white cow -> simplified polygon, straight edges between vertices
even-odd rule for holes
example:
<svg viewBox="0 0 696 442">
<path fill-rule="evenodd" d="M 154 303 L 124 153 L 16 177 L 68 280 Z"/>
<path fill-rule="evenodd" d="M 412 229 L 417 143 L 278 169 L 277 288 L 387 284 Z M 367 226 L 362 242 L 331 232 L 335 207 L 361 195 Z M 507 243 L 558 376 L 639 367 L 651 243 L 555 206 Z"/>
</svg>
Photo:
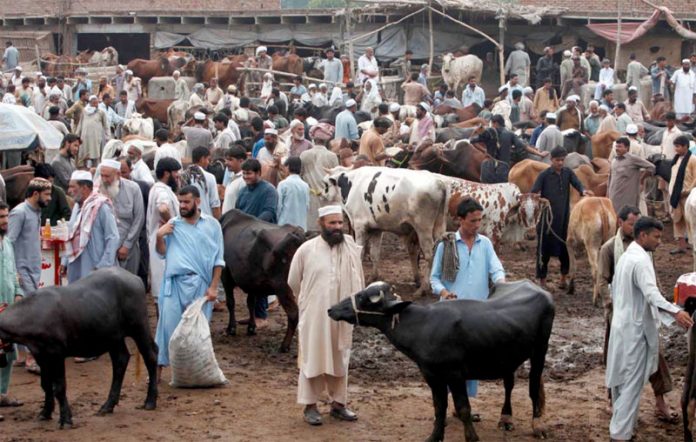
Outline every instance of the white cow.
<svg viewBox="0 0 696 442">
<path fill-rule="evenodd" d="M 446 205 L 449 197 L 446 184 L 434 174 L 424 171 L 378 167 L 363 167 L 356 169 L 339 168 L 332 170 L 324 179 L 324 199 L 337 203 L 341 203 L 354 231 L 357 243 L 363 247 L 370 239 L 370 255 L 373 265 L 373 279 L 379 279 L 377 267 L 379 260 L 382 232 L 392 232 L 399 236 L 408 250 L 410 257 L 418 293 L 424 294 L 429 292 L 429 278 L 421 278 L 418 262 L 418 248 L 422 251 L 430 269 L 432 264 L 434 245 L 446 232 Z M 413 232 L 417 237 L 418 243 L 411 241 Z"/>
<path fill-rule="evenodd" d="M 151 117 L 144 118 L 140 113 L 133 113 L 131 117 L 124 122 L 122 128 L 125 132 L 125 135 L 138 135 L 151 140 L 154 136 L 154 123 Z"/>
<path fill-rule="evenodd" d="M 178 100 L 171 103 L 167 109 L 168 125 L 170 132 L 174 132 L 179 129 L 179 125 L 186 121 L 186 113 L 190 110 L 189 102 L 185 100 Z"/>
<path fill-rule="evenodd" d="M 470 76 L 475 76 L 477 82 L 480 82 L 483 68 L 483 63 L 481 59 L 476 56 L 471 54 L 455 58 L 450 52 L 443 57 L 442 72 L 443 81 L 447 84 L 450 89 L 454 91 L 456 96 L 460 84 L 466 84 Z"/>
<path fill-rule="evenodd" d="M 89 61 L 90 65 L 103 67 L 108 66 L 114 66 L 118 65 L 118 52 L 112 47 L 110 46 L 105 48 L 101 51 L 95 51 Z"/>
</svg>

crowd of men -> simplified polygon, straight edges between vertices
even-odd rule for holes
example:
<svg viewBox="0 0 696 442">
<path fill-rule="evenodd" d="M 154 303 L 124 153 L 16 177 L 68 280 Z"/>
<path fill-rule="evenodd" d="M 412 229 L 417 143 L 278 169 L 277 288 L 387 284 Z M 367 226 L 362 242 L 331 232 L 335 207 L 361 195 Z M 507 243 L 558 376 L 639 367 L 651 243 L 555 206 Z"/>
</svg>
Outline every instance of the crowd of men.
<svg viewBox="0 0 696 442">
<path fill-rule="evenodd" d="M 627 311 L 649 304 L 669 312 L 685 327 L 691 320 L 661 298 L 646 253 L 656 249 L 663 226 L 647 215 L 639 180 L 656 169 L 646 158 L 654 149 L 673 162 L 672 181 L 662 184 L 680 246 L 673 253 L 686 251 L 686 232 L 683 214 L 685 197 L 696 185 L 696 158 L 690 158 L 689 141 L 675 125 L 692 114 L 696 83 L 691 60 L 684 59 L 680 69 L 672 71 L 662 56 L 648 69 L 632 56 L 627 68 L 628 100 L 617 103 L 612 94 L 617 78 L 609 59 L 600 60 L 591 46 L 565 51 L 559 66 L 550 47 L 533 67 L 522 43 L 510 54 L 505 67 L 509 80 L 491 100 L 472 76 L 460 95 L 443 84 L 430 92 L 427 65 L 412 73 L 410 51 L 398 61 L 404 80 L 401 103 L 387 101 L 380 85 L 380 69 L 371 47 L 358 59 L 356 75 L 360 88 L 352 84 L 344 62 L 329 48 L 322 66 L 326 83 L 304 86 L 299 76 L 286 94 L 270 73 L 264 75 L 256 102 L 266 111 L 260 112 L 233 84 L 223 91 L 214 80 L 189 87 L 178 71 L 173 73 L 175 96 L 196 111 L 181 127 L 157 130 L 154 137 L 157 147 L 150 167 L 138 143 L 125 143 L 125 151 L 117 158 L 102 158 L 105 142 L 121 136 L 123 125 L 135 112 L 135 103 L 142 95 L 141 80 L 119 65 L 113 78 L 102 77 L 94 87 L 83 69 L 68 83 L 63 77 L 24 76 L 17 51 L 9 41 L 2 61 L 12 78 L 2 78 L 3 103 L 31 108 L 65 135 L 57 156 L 49 163 L 37 164 L 23 203 L 11 210 L 0 202 L 0 296 L 7 304 L 38 289 L 41 269 L 40 229 L 47 220 L 51 226 L 65 219 L 70 227 L 61 269 L 70 284 L 96 269 L 118 265 L 141 277 L 158 303 L 159 368 L 168 366 L 168 342 L 186 306 L 198 297 L 207 296 L 206 315 L 211 315 L 224 265 L 220 219 L 234 208 L 269 223 L 290 224 L 321 233 L 297 250 L 288 280 L 300 303 L 299 344 L 301 349 L 298 402 L 305 405 L 305 421 L 316 426 L 323 421 L 316 405 L 325 390 L 332 399 L 331 414 L 341 420 L 356 420 L 356 414 L 346 408 L 351 326 L 330 321 L 325 313 L 328 307 L 364 287 L 359 247 L 344 233 L 341 206 L 324 206 L 321 197 L 325 170 L 337 167 L 383 166 L 390 157 L 385 147 L 398 144 L 415 151 L 434 142 L 436 125 L 432 110 L 442 104 L 455 108 L 479 106 L 478 117 L 498 135 L 490 155 L 509 164 L 531 153 L 551 166 L 537 178 L 531 191 L 549 199 L 554 217 L 550 230 L 541 231 L 536 276 L 545 288 L 550 256 L 561 258 L 561 289 L 568 271 L 568 258 L 563 239 L 567 233 L 571 185 L 584 195 L 589 195 L 571 169 L 564 167 L 563 130 L 574 129 L 589 137 L 606 131 L 621 134 L 612 151 L 608 194 L 619 214 L 621 229 L 602 250 L 602 278 L 614 287 L 607 299 L 608 386 L 613 400 L 612 439 L 629 440 L 633 434 L 642 379 L 652 375 L 657 357 L 653 333 L 638 351 L 640 367 L 626 374 L 618 340 L 634 340 L 643 330 L 626 329 Z M 484 210 L 477 201 L 466 199 L 458 206 L 459 229 L 437 247 L 431 275 L 432 289 L 442 299 L 487 299 L 489 284 L 505 282 L 505 273 L 489 239 L 477 233 Z M 651 147 L 642 141 L 645 120 L 667 120 L 661 145 Z M 310 104 L 318 108 L 341 107 L 333 126 L 310 117 L 306 109 Z M 652 112 L 638 99 L 641 77 L 649 75 L 652 81 Z M 22 404 L 7 396 L 11 367 L 0 370 L 0 404 Z M 656 391 L 658 412 L 668 419 L 674 419 L 662 396 L 669 390 L 666 379 Z M 263 327 L 270 307 L 266 297 L 260 297 L 254 310 L 258 325 Z M 41 369 L 25 350 L 14 363 L 36 374 Z M 585 108 L 580 97 L 582 85 L 594 80 L 593 100 Z M 510 130 L 524 124 L 534 127 L 530 141 L 523 141 Z M 257 66 L 271 68 L 266 47 L 256 49 Z M 454 259 L 461 261 L 456 273 L 443 271 L 442 259 Z M 372 124 L 359 129 L 355 114 L 359 110 L 371 116 Z M 415 117 L 402 118 L 401 106 L 415 107 Z M 213 161 L 224 164 L 223 176 L 211 174 Z M 173 142 L 176 135 L 187 144 L 183 151 Z M 476 381 L 471 380 L 467 390 L 476 396 Z M 665 364 L 660 365 L 663 380 L 670 376 Z M 630 279 L 632 272 L 640 273 L 641 280 Z"/>
</svg>

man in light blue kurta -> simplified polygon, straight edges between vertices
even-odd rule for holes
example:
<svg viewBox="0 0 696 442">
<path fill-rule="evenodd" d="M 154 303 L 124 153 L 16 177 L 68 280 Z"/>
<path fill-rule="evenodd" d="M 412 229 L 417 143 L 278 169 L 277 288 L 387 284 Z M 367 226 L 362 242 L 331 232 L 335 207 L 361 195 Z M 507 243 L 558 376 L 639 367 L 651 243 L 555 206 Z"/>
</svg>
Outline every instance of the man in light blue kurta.
<svg viewBox="0 0 696 442">
<path fill-rule="evenodd" d="M 116 256 L 120 241 L 118 229 L 112 206 L 107 197 L 93 191 L 93 185 L 89 172 L 83 171 L 74 171 L 69 184 L 69 191 L 75 202 L 69 224 L 70 230 L 69 239 L 64 256 L 64 264 L 67 268 L 68 283 L 72 283 L 86 276 L 94 270 L 116 265 Z"/>
<path fill-rule="evenodd" d="M 17 271 L 19 275 L 21 287 L 26 294 L 30 294 L 38 289 L 41 275 L 41 242 L 40 238 L 41 218 L 41 209 L 47 206 L 51 199 L 51 183 L 43 178 L 34 178 L 29 184 L 25 201 L 15 207 L 9 214 L 9 222 L 8 237 L 13 246 Z"/>
<path fill-rule="evenodd" d="M 359 135 L 357 124 L 354 114 L 357 109 L 357 104 L 355 100 L 350 99 L 345 103 L 346 109 L 338 114 L 336 118 L 335 131 L 334 139 L 339 139 L 344 138 L 350 141 L 358 141 Z"/>
<path fill-rule="evenodd" d="M 460 222 L 460 228 L 456 233 L 438 244 L 433 262 L 430 281 L 433 293 L 440 296 L 440 300 L 459 299 L 464 299 L 485 301 L 489 295 L 489 278 L 495 284 L 505 281 L 505 275 L 503 267 L 495 252 L 491 241 L 486 237 L 477 233 L 481 223 L 483 207 L 473 199 L 467 198 L 460 203 L 457 209 L 457 216 Z M 475 397 L 477 393 L 477 380 L 468 380 L 466 386 L 469 397 Z M 446 247 L 446 243 L 453 237 L 457 255 L 453 254 L 455 247 Z M 443 267 L 443 262 L 448 263 Z"/>
<path fill-rule="evenodd" d="M 159 295 L 159 317 L 156 333 L 156 342 L 159 348 L 158 363 L 160 367 L 169 365 L 169 341 L 180 321 L 183 313 L 193 301 L 204 296 L 211 302 L 205 304 L 204 313 L 209 321 L 212 313 L 212 304 L 216 299 L 222 269 L 225 264 L 223 256 L 223 238 L 220 224 L 213 218 L 200 212 L 200 193 L 195 186 L 185 186 L 178 193 L 180 215 L 163 225 L 157 232 L 157 251 L 166 261 L 164 275 Z"/>
<path fill-rule="evenodd" d="M 299 174 L 301 173 L 302 163 L 299 157 L 291 157 L 285 162 L 289 172 L 289 176 L 278 184 L 278 208 L 277 212 L 279 225 L 289 224 L 300 227 L 306 231 L 307 229 L 307 216 L 309 208 L 309 185 L 303 181 Z"/>
</svg>

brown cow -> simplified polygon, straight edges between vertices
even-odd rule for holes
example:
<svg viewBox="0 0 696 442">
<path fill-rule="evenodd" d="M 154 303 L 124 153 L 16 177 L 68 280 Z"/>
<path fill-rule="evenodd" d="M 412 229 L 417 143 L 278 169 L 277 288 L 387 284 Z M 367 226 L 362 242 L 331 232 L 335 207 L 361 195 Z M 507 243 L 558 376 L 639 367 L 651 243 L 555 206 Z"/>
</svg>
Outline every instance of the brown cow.
<svg viewBox="0 0 696 442">
<path fill-rule="evenodd" d="M 203 62 L 198 62 L 196 68 L 195 77 L 198 82 L 208 82 L 213 78 L 217 78 L 219 86 L 224 89 L 231 85 L 236 85 L 241 88 L 242 87 L 236 84 L 240 81 L 242 65 L 235 62 L 214 62 L 210 60 Z"/>
<path fill-rule="evenodd" d="M 145 86 L 149 80 L 154 77 L 165 76 L 171 76 L 175 68 L 170 63 L 168 58 L 164 57 L 160 57 L 155 60 L 135 59 L 128 63 L 127 68 L 132 71 L 135 77 L 140 78 Z"/>
<path fill-rule="evenodd" d="M 591 139 L 592 147 L 592 154 L 593 158 L 599 158 L 608 159 L 614 142 L 622 135 L 618 132 L 613 131 L 609 132 L 604 132 L 593 135 Z"/>
<path fill-rule="evenodd" d="M 303 75 L 304 69 L 304 60 L 300 57 L 295 54 L 281 55 L 274 53 L 272 56 L 272 69 L 278 71 L 287 72 L 299 76 Z"/>
<path fill-rule="evenodd" d="M 23 165 L 0 171 L 4 181 L 5 181 L 6 201 L 11 208 L 21 203 L 25 198 L 25 194 L 30 182 L 34 177 L 34 167 Z"/>
<path fill-rule="evenodd" d="M 526 159 L 514 165 L 510 170 L 508 177 L 509 182 L 515 184 L 519 187 L 521 192 L 526 193 L 530 192 L 532 187 L 538 176 L 541 172 L 551 166 L 542 162 Z M 597 174 L 591 166 L 584 164 L 574 169 L 574 172 L 582 183 L 585 189 L 590 191 L 596 196 L 606 196 L 607 188 L 608 174 Z M 580 199 L 579 193 L 573 188 L 571 188 L 570 204 L 572 208 Z"/>
<path fill-rule="evenodd" d="M 456 141 L 453 149 L 442 149 L 435 145 L 424 146 L 419 149 L 409 163 L 410 168 L 418 170 L 424 170 L 449 176 L 461 178 L 469 181 L 480 182 L 481 166 L 482 162 L 489 157 L 484 151 L 474 146 L 465 140 Z"/>
<path fill-rule="evenodd" d="M 471 105 L 461 108 L 457 108 L 450 106 L 446 104 L 441 104 L 433 110 L 433 114 L 438 115 L 456 114 L 459 122 L 465 122 L 474 118 L 477 117 L 481 110 L 481 108 L 477 103 L 472 103 Z"/>
<path fill-rule="evenodd" d="M 595 158 L 591 160 L 591 164 L 594 170 L 598 174 L 609 174 L 610 170 L 610 164 L 609 160 L 602 158 Z"/>
<path fill-rule="evenodd" d="M 174 100 L 168 99 L 160 99 L 140 98 L 136 103 L 136 110 L 146 117 L 154 118 L 163 123 L 168 121 L 168 117 L 167 110 L 169 106 Z"/>
<path fill-rule="evenodd" d="M 570 215 L 566 244 L 570 263 L 568 293 L 574 293 L 574 280 L 576 272 L 576 264 L 575 251 L 580 244 L 584 245 L 590 265 L 593 284 L 593 304 L 596 305 L 599 298 L 599 273 L 598 260 L 600 247 L 615 234 L 617 229 L 616 214 L 610 199 L 599 197 L 584 197 L 573 208 Z"/>
</svg>

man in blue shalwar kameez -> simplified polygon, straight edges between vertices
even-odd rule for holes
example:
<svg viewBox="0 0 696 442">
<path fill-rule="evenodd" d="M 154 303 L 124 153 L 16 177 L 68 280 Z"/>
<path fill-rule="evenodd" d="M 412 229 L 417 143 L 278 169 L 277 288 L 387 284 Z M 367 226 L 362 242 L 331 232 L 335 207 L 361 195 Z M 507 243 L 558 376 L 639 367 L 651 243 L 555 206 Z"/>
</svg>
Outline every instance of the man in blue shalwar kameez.
<svg viewBox="0 0 696 442">
<path fill-rule="evenodd" d="M 225 264 L 223 256 L 223 238 L 221 226 L 213 217 L 200 213 L 200 194 L 196 186 L 185 186 L 178 193 L 180 215 L 163 225 L 157 232 L 157 251 L 166 261 L 164 276 L 159 295 L 159 316 L 156 333 L 156 342 L 159 348 L 158 359 L 158 379 L 161 379 L 161 367 L 169 365 L 169 342 L 185 310 L 195 300 L 204 296 L 211 302 L 205 304 L 204 313 L 210 321 L 213 304 L 216 300 L 222 269 Z"/>
<path fill-rule="evenodd" d="M 471 198 L 465 198 L 458 206 L 457 211 L 460 227 L 454 234 L 448 234 L 446 238 L 438 244 L 434 258 L 430 281 L 433 293 L 439 296 L 441 300 L 464 299 L 485 301 L 489 296 L 489 278 L 495 284 L 505 281 L 505 273 L 502 265 L 496 254 L 491 241 L 485 236 L 478 234 L 482 218 L 483 208 L 478 202 Z M 478 381 L 469 379 L 466 383 L 467 392 L 469 397 L 476 397 Z M 475 421 L 478 415 L 474 415 Z"/>
</svg>

